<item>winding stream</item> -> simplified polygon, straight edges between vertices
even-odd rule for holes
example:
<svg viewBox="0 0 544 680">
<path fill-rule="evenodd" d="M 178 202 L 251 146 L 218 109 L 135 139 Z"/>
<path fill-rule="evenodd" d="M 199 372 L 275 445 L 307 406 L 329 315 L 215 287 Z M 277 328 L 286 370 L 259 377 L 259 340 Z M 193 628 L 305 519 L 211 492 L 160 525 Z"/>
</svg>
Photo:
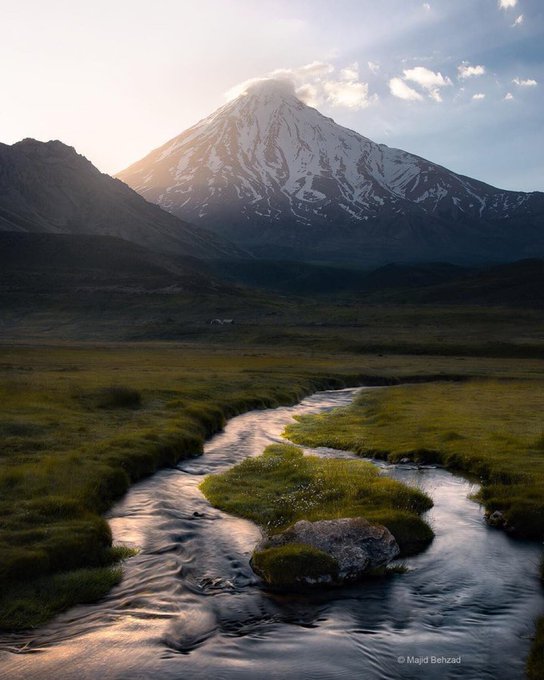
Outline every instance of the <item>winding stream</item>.
<svg viewBox="0 0 544 680">
<path fill-rule="evenodd" d="M 207 443 L 203 457 L 182 461 L 176 469 L 164 470 L 133 487 L 108 515 L 116 542 L 139 546 L 142 552 L 126 562 L 124 580 L 98 604 L 75 607 L 32 635 L 5 636 L 0 641 L 0 678 L 12 680 L 214 680 L 377 680 L 408 679 L 521 680 L 535 618 L 544 611 L 544 598 L 537 578 L 540 546 L 513 540 L 484 524 L 481 507 L 467 498 L 477 487 L 441 469 L 416 470 L 407 466 L 383 466 L 386 474 L 428 491 L 436 505 L 426 516 L 437 534 L 429 550 L 406 561 L 409 573 L 342 589 L 305 596 L 276 597 L 261 590 L 247 562 L 260 534 L 255 525 L 212 508 L 197 488 L 204 475 L 224 470 L 250 455 L 259 455 L 269 443 L 280 440 L 283 429 L 295 414 L 317 412 L 351 402 L 356 389 L 316 393 L 296 406 L 248 413 L 230 420 L 225 429 Z M 434 664 L 432 656 L 447 659 Z M 322 455 L 333 455 L 331 451 L 317 450 Z"/>
</svg>

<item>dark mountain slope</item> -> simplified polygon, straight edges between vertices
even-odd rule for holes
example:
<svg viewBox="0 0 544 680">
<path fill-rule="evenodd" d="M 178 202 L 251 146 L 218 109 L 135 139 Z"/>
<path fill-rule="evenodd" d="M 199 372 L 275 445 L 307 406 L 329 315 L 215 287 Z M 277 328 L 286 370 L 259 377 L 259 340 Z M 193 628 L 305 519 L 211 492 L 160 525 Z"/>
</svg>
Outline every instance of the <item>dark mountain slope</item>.
<svg viewBox="0 0 544 680">
<path fill-rule="evenodd" d="M 276 261 L 251 259 L 235 261 L 212 261 L 208 263 L 209 269 L 221 278 L 247 286 L 294 294 L 317 294 L 332 295 L 350 291 L 363 292 L 395 288 L 407 288 L 437 284 L 457 278 L 467 271 L 463 268 L 445 263 L 431 263 L 419 265 L 406 265 L 390 264 L 371 271 L 343 266 L 280 260 Z"/>
<path fill-rule="evenodd" d="M 59 141 L 42 142 L 27 139 L 10 146 L 0 144 L 0 230 L 32 232 L 110 235 L 137 243 L 153 250 L 202 257 L 235 257 L 239 251 L 221 237 L 186 223 L 148 202 L 120 181 L 100 172 L 86 159 Z"/>
<path fill-rule="evenodd" d="M 162 255 L 121 239 L 109 236 L 7 232 L 0 232 L 0 286 L 3 291 L 30 291 L 42 296 L 62 289 L 72 293 L 83 290 L 120 289 L 138 292 L 149 290 L 171 290 L 204 293 L 228 291 L 229 287 L 211 276 L 204 262 L 192 257 Z"/>
<path fill-rule="evenodd" d="M 401 301 L 416 304 L 480 305 L 512 307 L 544 308 L 544 259 L 527 259 L 511 263 L 467 272 L 451 281 L 423 288 L 408 290 L 396 290 L 390 293 L 379 293 L 374 296 L 374 301 L 395 303 Z"/>
</svg>

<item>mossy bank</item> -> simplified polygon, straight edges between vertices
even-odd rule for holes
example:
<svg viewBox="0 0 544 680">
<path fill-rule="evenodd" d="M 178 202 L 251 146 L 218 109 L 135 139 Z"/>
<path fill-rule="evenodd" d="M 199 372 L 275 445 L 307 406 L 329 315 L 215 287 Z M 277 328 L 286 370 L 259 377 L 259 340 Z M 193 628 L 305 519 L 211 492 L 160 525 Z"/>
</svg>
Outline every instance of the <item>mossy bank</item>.
<svg viewBox="0 0 544 680">
<path fill-rule="evenodd" d="M 503 381 L 475 380 L 465 383 L 410 385 L 362 392 L 352 405 L 326 414 L 299 417 L 298 422 L 286 428 L 286 435 L 294 442 L 311 446 L 325 446 L 352 451 L 364 456 L 383 458 L 393 462 L 406 458 L 421 463 L 439 463 L 452 470 L 460 471 L 478 479 L 482 485 L 479 498 L 490 512 L 500 510 L 504 515 L 506 528 L 520 537 L 544 539 L 544 436 L 542 428 L 542 414 L 544 410 L 544 381 L 536 379 L 521 381 Z"/>
</svg>

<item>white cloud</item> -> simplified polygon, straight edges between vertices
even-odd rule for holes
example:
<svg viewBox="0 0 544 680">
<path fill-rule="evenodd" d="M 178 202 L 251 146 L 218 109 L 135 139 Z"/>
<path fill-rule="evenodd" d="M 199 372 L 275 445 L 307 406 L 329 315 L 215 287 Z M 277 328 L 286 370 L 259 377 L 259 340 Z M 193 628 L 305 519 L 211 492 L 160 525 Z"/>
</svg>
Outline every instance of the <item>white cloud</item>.
<svg viewBox="0 0 544 680">
<path fill-rule="evenodd" d="M 477 65 L 473 66 L 467 63 L 468 62 L 464 62 L 458 66 L 458 77 L 462 79 L 484 75 L 486 71 L 484 65 Z"/>
<path fill-rule="evenodd" d="M 524 16 L 525 15 L 521 14 L 515 20 L 512 25 L 512 27 L 514 27 L 522 25 L 524 21 Z"/>
<path fill-rule="evenodd" d="M 323 83 L 323 87 L 326 94 L 327 101 L 333 106 L 354 109 L 366 108 L 375 98 L 369 98 L 367 83 L 355 81 L 338 80 L 340 81 L 327 81 Z"/>
<path fill-rule="evenodd" d="M 517 0 L 499 0 L 499 7 L 502 9 L 507 9 L 515 7 L 517 4 Z"/>
<path fill-rule="evenodd" d="M 418 66 L 411 69 L 404 70 L 404 78 L 420 85 L 424 88 L 430 90 L 436 87 L 441 87 L 452 84 L 449 78 L 444 78 L 440 72 L 435 72 L 425 67 Z"/>
<path fill-rule="evenodd" d="M 518 76 L 511 81 L 516 85 L 522 87 L 536 87 L 538 84 L 536 80 L 532 79 L 520 79 Z"/>
<path fill-rule="evenodd" d="M 418 101 L 423 99 L 422 95 L 408 85 L 399 77 L 395 77 L 389 80 L 389 87 L 392 95 L 401 99 L 411 101 Z"/>
<path fill-rule="evenodd" d="M 357 62 L 356 62 L 340 70 L 340 79 L 345 81 L 349 81 L 358 80 L 359 76 L 359 66 Z"/>
<path fill-rule="evenodd" d="M 484 100 L 486 95 L 483 93 L 477 93 L 472 96 L 473 101 L 474 100 Z"/>
<path fill-rule="evenodd" d="M 504 100 L 507 101 L 512 101 L 514 98 L 512 94 L 512 93 L 509 92 L 505 95 Z"/>
<path fill-rule="evenodd" d="M 321 77 L 330 74 L 335 70 L 331 63 L 315 61 L 295 69 L 285 69 L 283 70 L 279 69 L 272 72 L 272 76 L 283 72 L 295 75 L 313 77 Z"/>
<path fill-rule="evenodd" d="M 251 86 L 265 79 L 261 78 L 251 78 L 236 85 L 227 90 L 224 95 L 228 102 L 245 93 Z"/>
<path fill-rule="evenodd" d="M 368 61 L 368 67 L 371 72 L 375 74 L 380 70 L 380 64 L 376 62 L 370 61 Z"/>
<path fill-rule="evenodd" d="M 438 102 L 443 101 L 440 92 L 440 88 L 447 86 L 452 85 L 451 80 L 447 77 L 443 77 L 440 72 L 435 72 L 425 67 L 418 66 L 411 69 L 404 70 L 404 79 L 414 82 L 427 91 L 429 97 Z"/>
<path fill-rule="evenodd" d="M 327 62 L 315 61 L 294 69 L 276 69 L 265 76 L 265 78 L 285 79 L 291 81 L 296 85 L 298 81 L 310 81 L 323 78 L 331 74 L 334 70 L 334 66 Z M 261 80 L 260 77 L 255 80 Z"/>
<path fill-rule="evenodd" d="M 297 96 L 310 106 L 317 107 L 325 103 L 335 107 L 340 107 L 352 109 L 362 109 L 377 101 L 377 95 L 369 95 L 368 84 L 359 79 L 359 65 L 355 62 L 343 68 L 337 73 L 335 66 L 328 62 L 315 61 L 293 69 L 277 69 L 260 78 L 254 78 L 239 84 L 229 90 L 225 95 L 228 101 L 245 93 L 250 86 L 260 81 L 270 79 L 283 80 L 290 84 Z"/>
<path fill-rule="evenodd" d="M 421 6 L 427 11 L 430 11 L 431 7 L 430 3 L 426 2 Z"/>
</svg>

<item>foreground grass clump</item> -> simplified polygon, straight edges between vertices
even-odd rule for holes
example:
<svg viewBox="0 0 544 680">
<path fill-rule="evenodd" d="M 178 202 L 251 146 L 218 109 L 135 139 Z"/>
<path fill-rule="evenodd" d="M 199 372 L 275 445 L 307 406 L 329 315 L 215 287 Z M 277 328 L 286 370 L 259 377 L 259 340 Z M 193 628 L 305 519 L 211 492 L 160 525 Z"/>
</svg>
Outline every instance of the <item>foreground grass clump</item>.
<svg viewBox="0 0 544 680">
<path fill-rule="evenodd" d="M 281 587 L 290 586 L 303 578 L 318 579 L 324 576 L 329 576 L 334 579 L 338 572 L 338 564 L 335 559 L 326 553 L 309 545 L 292 543 L 284 546 L 270 548 L 253 553 L 252 562 L 256 571 L 264 577 L 265 581 L 271 585 Z"/>
<path fill-rule="evenodd" d="M 141 406 L 142 398 L 141 393 L 137 390 L 129 387 L 116 385 L 104 388 L 98 393 L 97 406 L 101 408 L 137 408 Z"/>
<path fill-rule="evenodd" d="M 27 584 L 23 583 L 11 584 L 10 591 L 0 595 L 0 628 L 9 628 L 15 630 L 40 626 L 55 614 L 76 604 L 94 602 L 107 594 L 110 589 L 121 581 L 122 569 L 118 565 L 94 569 L 82 569 L 56 574 L 50 577 L 42 577 L 34 580 Z"/>
<path fill-rule="evenodd" d="M 497 381 L 475 380 L 467 383 L 411 385 L 363 392 L 351 406 L 320 415 L 299 417 L 299 422 L 287 428 L 286 435 L 295 442 L 312 446 L 324 446 L 353 451 L 362 455 L 386 458 L 393 462 L 408 457 L 418 462 L 438 462 L 448 467 L 477 477 L 482 483 L 480 499 L 489 511 L 499 510 L 503 512 L 508 527 L 519 536 L 544 539 L 544 442 L 541 416 L 544 411 L 544 382 L 536 379 L 532 381 Z"/>
<path fill-rule="evenodd" d="M 364 461 L 337 459 L 325 459 L 314 456 L 305 456 L 297 446 L 279 444 L 269 446 L 261 456 L 247 459 L 224 473 L 207 477 L 200 488 L 213 505 L 228 512 L 251 520 L 260 525 L 270 534 L 279 532 L 301 519 L 312 521 L 352 517 L 363 517 L 373 523 L 384 525 L 391 531 L 404 555 L 419 551 L 433 539 L 433 531 L 418 515 L 433 506 L 431 499 L 424 493 L 381 475 L 375 466 Z"/>
</svg>

